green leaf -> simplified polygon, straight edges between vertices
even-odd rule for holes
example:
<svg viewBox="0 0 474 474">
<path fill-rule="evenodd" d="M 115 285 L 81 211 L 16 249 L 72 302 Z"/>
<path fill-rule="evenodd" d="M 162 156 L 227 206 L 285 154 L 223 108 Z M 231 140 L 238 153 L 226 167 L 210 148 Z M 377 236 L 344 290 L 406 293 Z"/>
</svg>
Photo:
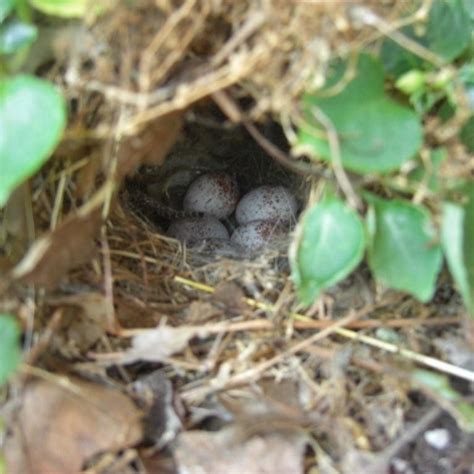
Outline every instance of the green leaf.
<svg viewBox="0 0 474 474">
<path fill-rule="evenodd" d="M 381 48 L 380 57 L 386 73 L 398 78 L 404 74 L 411 70 L 416 70 L 422 68 L 423 62 L 421 58 L 410 51 L 404 48 L 390 38 L 387 37 L 384 41 Z M 422 46 L 426 46 L 426 39 L 423 37 L 418 37 L 411 26 L 402 29 L 401 32 L 404 36 L 418 43 Z"/>
<path fill-rule="evenodd" d="M 468 13 L 472 21 L 473 20 L 474 22 L 474 0 L 463 0 L 465 9 Z"/>
<path fill-rule="evenodd" d="M 18 21 L 12 21 L 4 25 L 0 26 L 0 54 L 12 54 L 24 47 L 32 43 L 37 37 L 37 28 L 33 25 L 32 25 Z"/>
<path fill-rule="evenodd" d="M 474 153 L 474 114 L 466 122 L 461 130 L 460 135 L 461 142 L 464 144 L 469 152 Z"/>
<path fill-rule="evenodd" d="M 409 292 L 421 301 L 428 301 L 434 293 L 436 278 L 442 264 L 442 255 L 440 245 L 435 242 L 436 235 L 430 221 L 429 215 L 425 209 L 400 200 L 384 200 L 368 194 L 367 198 L 371 205 L 367 217 L 367 227 L 370 237 L 368 256 L 369 264 L 376 278 L 388 287 Z"/>
<path fill-rule="evenodd" d="M 428 169 L 420 159 L 419 164 L 409 175 L 409 180 L 414 182 L 415 186 L 424 183 L 432 193 L 440 192 L 442 186 L 440 178 L 440 166 L 447 156 L 447 152 L 445 148 L 431 149 L 431 161 L 430 166 Z"/>
<path fill-rule="evenodd" d="M 0 387 L 4 384 L 10 375 L 13 374 L 20 362 L 21 357 L 19 343 L 20 332 L 16 321 L 11 315 L 0 314 Z"/>
<path fill-rule="evenodd" d="M 314 118 L 314 109 L 318 108 L 329 118 L 337 133 L 340 146 L 341 158 L 344 167 L 349 170 L 363 174 L 373 172 L 387 172 L 397 169 L 400 165 L 414 156 L 421 144 L 422 130 L 418 117 L 413 111 L 389 99 L 384 92 L 382 67 L 375 59 L 364 54 L 359 57 L 356 76 L 338 95 L 325 98 L 307 94 L 303 100 L 307 123 L 300 128 L 295 151 L 308 152 L 316 157 L 331 161 L 333 157 L 324 128 Z"/>
<path fill-rule="evenodd" d="M 293 279 L 297 287 L 302 303 L 307 306 L 313 303 L 321 291 L 343 279 L 356 267 L 363 257 L 365 242 L 364 227 L 357 214 L 349 208 L 340 200 L 334 197 L 327 197 L 322 202 L 315 205 L 305 214 L 301 224 L 301 237 L 297 245 L 296 251 L 291 261 Z"/>
<path fill-rule="evenodd" d="M 412 381 L 419 386 L 429 390 L 436 400 L 439 400 L 443 407 L 452 415 L 463 430 L 469 432 L 474 432 L 474 405 L 466 400 L 462 395 L 452 388 L 447 377 L 445 375 L 421 369 L 416 369 L 411 373 Z"/>
<path fill-rule="evenodd" d="M 26 76 L 16 76 L 12 78 L 0 79 L 0 143 L 0 206 L 4 205 L 10 194 L 17 186 L 36 172 L 48 158 L 61 138 L 66 122 L 66 112 L 64 100 L 52 84 L 34 77 Z"/>
<path fill-rule="evenodd" d="M 471 37 L 472 29 L 470 17 L 463 0 L 435 0 L 429 14 L 427 29 L 428 47 L 437 54 L 443 57 L 447 62 L 459 57 L 469 44 Z"/>
<path fill-rule="evenodd" d="M 466 185 L 464 189 L 465 195 L 468 199 L 464 207 L 465 216 L 463 233 L 464 237 L 463 246 L 464 263 L 467 273 L 467 277 L 470 290 L 471 311 L 471 315 L 474 316 L 474 244 L 473 246 L 474 238 L 474 183 L 471 182 Z"/>
<path fill-rule="evenodd" d="M 464 257 L 464 243 L 465 239 L 464 234 L 465 212 L 462 207 L 451 203 L 443 203 L 442 233 L 442 243 L 448 266 L 466 306 L 470 312 L 474 315 L 474 303 L 472 299 L 467 270 Z"/>
<path fill-rule="evenodd" d="M 30 0 L 30 3 L 37 9 L 46 14 L 67 18 L 81 18 L 85 15 L 92 2 L 88 0 Z"/>
<path fill-rule="evenodd" d="M 472 21 L 473 20 L 474 22 L 474 0 L 464 0 L 464 7 L 465 9 L 468 13 Z"/>
<path fill-rule="evenodd" d="M 4 21 L 4 20 L 10 13 L 13 9 L 15 5 L 15 0 L 0 0 L 0 23 Z"/>
</svg>

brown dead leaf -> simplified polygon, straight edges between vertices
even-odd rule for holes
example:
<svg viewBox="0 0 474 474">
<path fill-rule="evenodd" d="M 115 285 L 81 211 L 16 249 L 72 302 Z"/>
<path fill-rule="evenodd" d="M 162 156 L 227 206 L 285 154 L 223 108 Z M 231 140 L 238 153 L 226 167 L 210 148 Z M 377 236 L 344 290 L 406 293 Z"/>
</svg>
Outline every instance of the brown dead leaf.
<svg viewBox="0 0 474 474">
<path fill-rule="evenodd" d="M 62 355 L 66 358 L 73 358 L 80 357 L 89 350 L 104 336 L 106 332 L 115 333 L 117 329 L 113 322 L 113 308 L 111 303 L 109 303 L 105 295 L 97 292 L 84 292 L 86 291 L 69 295 L 53 296 L 49 296 L 46 301 L 48 305 L 60 307 L 62 314 L 62 320 L 59 329 L 55 332 L 55 336 L 50 343 L 50 347 L 56 352 Z M 112 311 L 112 318 L 108 313 Z"/>
<path fill-rule="evenodd" d="M 151 474 L 157 473 L 162 474 L 176 474 L 177 470 L 175 465 L 174 458 L 164 450 L 150 454 L 149 450 L 143 450 L 139 453 L 140 459 L 145 469 L 145 472 Z"/>
<path fill-rule="evenodd" d="M 176 141 L 183 125 L 183 111 L 176 111 L 168 114 L 157 119 L 152 123 L 148 123 L 146 128 L 138 136 L 134 136 L 125 140 L 121 145 L 118 152 L 118 158 L 119 162 L 117 175 L 119 180 L 128 175 L 134 172 L 137 167 L 142 164 L 157 165 L 161 165 L 164 161 L 167 154 Z"/>
<path fill-rule="evenodd" d="M 234 474 L 249 473 L 256 474 L 303 473 L 303 458 L 305 446 L 304 436 L 298 433 L 286 434 L 273 433 L 263 436 L 244 437 L 238 427 L 232 426 L 216 432 L 190 431 L 181 433 L 177 439 L 177 446 L 174 453 L 179 473 L 194 474 L 202 473 L 211 474 Z"/>
<path fill-rule="evenodd" d="M 37 284 L 49 288 L 54 287 L 69 270 L 87 261 L 90 257 L 94 248 L 94 238 L 99 230 L 101 222 L 101 208 L 97 207 L 86 214 L 77 214 L 69 217 L 53 231 L 47 233 L 35 241 L 21 261 L 14 268 L 11 273 L 13 279 Z"/>
<path fill-rule="evenodd" d="M 187 345 L 190 339 L 196 336 L 200 329 L 189 326 L 174 327 L 161 325 L 156 328 L 142 331 L 133 338 L 132 343 L 132 347 L 124 354 L 122 363 L 132 363 L 141 360 L 156 362 L 162 361 L 170 356 L 183 350 Z"/>
<path fill-rule="evenodd" d="M 300 404 L 300 398 L 298 386 L 293 380 L 285 379 L 277 382 L 273 379 L 263 379 L 259 383 L 245 389 L 241 388 L 235 391 L 229 390 L 221 394 L 219 398 L 224 407 L 232 413 L 233 417 L 241 423 L 254 423 L 259 419 L 285 419 L 297 422 L 302 420 L 309 421 Z"/>
<path fill-rule="evenodd" d="M 234 314 L 240 314 L 246 311 L 249 308 L 245 302 L 245 295 L 242 289 L 234 282 L 225 282 L 218 285 L 215 291 L 211 296 L 211 301 L 220 307 L 224 308 L 228 311 Z"/>
<path fill-rule="evenodd" d="M 29 383 L 22 394 L 21 405 L 10 421 L 10 434 L 6 440 L 4 451 L 7 464 L 7 471 L 11 474 L 70 474 L 79 471 L 87 459 L 100 452 L 119 450 L 137 443 L 142 438 L 141 414 L 129 398 L 116 390 L 76 379 L 69 379 L 71 389 L 67 389 L 57 384 L 44 381 L 37 381 Z"/>
<path fill-rule="evenodd" d="M 222 313 L 222 311 L 215 308 L 212 304 L 205 302 L 197 301 L 193 301 L 189 306 L 186 311 L 186 319 L 188 323 L 194 324 L 205 323 L 214 318 Z"/>
<path fill-rule="evenodd" d="M 15 190 L 11 195 L 5 207 L 4 214 L 2 221 L 3 232 L 5 233 L 4 251 L 6 251 L 13 262 L 17 262 L 24 253 L 28 245 L 28 238 L 30 234 L 32 214 L 31 203 L 31 196 L 28 182 L 24 183 Z"/>
<path fill-rule="evenodd" d="M 108 323 L 109 309 L 110 306 L 104 294 L 93 292 L 83 292 L 76 294 L 49 298 L 48 303 L 52 305 L 69 305 L 78 307 L 82 309 L 83 316 L 105 330 L 114 330 L 110 328 Z"/>
<path fill-rule="evenodd" d="M 77 198 L 84 200 L 88 198 L 92 193 L 95 186 L 97 177 L 100 171 L 102 170 L 103 164 L 98 156 L 93 156 L 84 167 L 79 170 L 76 185 L 75 193 L 74 193 Z"/>
</svg>

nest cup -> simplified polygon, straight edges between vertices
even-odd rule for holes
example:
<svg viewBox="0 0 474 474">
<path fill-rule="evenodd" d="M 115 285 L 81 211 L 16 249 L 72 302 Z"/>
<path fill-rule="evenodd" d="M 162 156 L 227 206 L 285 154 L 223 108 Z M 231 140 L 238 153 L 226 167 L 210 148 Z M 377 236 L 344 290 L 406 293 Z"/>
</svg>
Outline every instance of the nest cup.
<svg viewBox="0 0 474 474">
<path fill-rule="evenodd" d="M 304 180 L 279 164 L 262 149 L 242 126 L 230 124 L 215 107 L 209 105 L 190 113 L 181 133 L 162 165 L 141 167 L 129 182 L 135 183 L 135 188 L 139 188 L 139 193 L 145 193 L 152 198 L 152 203 L 144 206 L 136 199 L 134 185 L 130 186 L 126 195 L 129 201 L 131 210 L 146 220 L 152 231 L 164 234 L 171 229 L 170 235 L 181 240 L 202 253 L 203 247 L 208 250 L 202 230 L 196 224 L 201 218 L 187 215 L 179 216 L 181 212 L 188 213 L 193 209 L 189 202 L 189 190 L 202 182 L 208 175 L 221 181 L 222 176 L 226 177 L 226 185 L 230 181 L 238 186 L 238 197 L 235 201 L 231 212 L 222 213 L 220 208 L 214 217 L 220 220 L 231 236 L 239 226 L 235 213 L 238 202 L 245 196 L 263 186 L 287 190 L 301 204 L 304 200 Z M 252 244 L 242 246 L 249 251 L 241 254 L 250 258 L 255 255 L 255 250 L 284 250 L 283 242 L 288 243 L 290 232 L 296 222 L 297 214 L 292 208 L 291 219 L 273 219 L 270 227 L 276 231 L 261 236 L 265 241 L 265 246 Z M 269 121 L 259 126 L 263 136 L 284 152 L 288 152 L 288 145 L 280 126 L 274 122 Z M 177 212 L 175 216 L 172 212 L 159 212 L 153 209 L 153 201 Z M 210 259 L 219 256 L 219 249 L 212 243 L 212 250 L 207 252 Z M 198 210 L 206 209 L 206 197 L 199 196 Z M 221 195 L 213 196 L 209 200 L 221 200 Z M 222 232 L 219 228 L 217 239 L 222 239 Z M 257 209 L 255 220 L 261 219 Z M 188 239 L 182 236 L 186 233 L 190 234 Z M 178 228 L 183 223 L 183 232 Z"/>
</svg>

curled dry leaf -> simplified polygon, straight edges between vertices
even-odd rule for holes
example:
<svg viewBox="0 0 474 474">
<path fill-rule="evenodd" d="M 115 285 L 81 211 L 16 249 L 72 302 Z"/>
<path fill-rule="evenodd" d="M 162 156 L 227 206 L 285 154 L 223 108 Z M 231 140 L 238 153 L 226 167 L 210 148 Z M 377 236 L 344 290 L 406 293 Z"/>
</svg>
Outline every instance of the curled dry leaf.
<svg viewBox="0 0 474 474">
<path fill-rule="evenodd" d="M 122 363 L 132 363 L 141 360 L 156 362 L 162 361 L 170 356 L 183 350 L 187 345 L 190 339 L 196 336 L 201 329 L 188 326 L 174 327 L 161 325 L 156 328 L 142 331 L 133 338 L 131 348 L 124 354 Z"/>
<path fill-rule="evenodd" d="M 32 212 L 31 207 L 31 198 L 28 184 L 23 184 L 16 189 L 10 196 L 5 207 L 3 220 L 2 224 L 5 235 L 4 250 L 12 262 L 16 262 L 25 252 L 27 248 L 29 235 L 28 228 L 28 215 Z"/>
<path fill-rule="evenodd" d="M 12 474 L 40 474 L 44 473 L 67 474 L 80 471 L 86 460 L 100 452 L 120 450 L 135 444 L 142 439 L 141 414 L 129 398 L 118 391 L 76 379 L 68 379 L 69 390 L 58 384 L 42 381 L 33 382 L 27 385 L 21 399 L 21 405 L 10 421 L 10 434 L 7 438 L 4 449 L 8 472 Z"/>
<path fill-rule="evenodd" d="M 53 297 L 48 298 L 48 304 L 62 307 L 62 319 L 60 329 L 56 332 L 55 337 L 50 341 L 51 348 L 66 357 L 79 357 L 90 349 L 104 336 L 107 331 L 113 333 L 116 329 L 111 320 L 109 312 L 113 312 L 113 308 L 104 295 L 97 292 L 80 292 L 76 294 Z"/>
<path fill-rule="evenodd" d="M 221 315 L 222 311 L 218 309 L 213 305 L 208 302 L 197 301 L 193 301 L 188 307 L 186 311 L 186 320 L 191 324 L 202 324 L 208 321 Z"/>
<path fill-rule="evenodd" d="M 210 300 L 218 307 L 220 307 L 233 314 L 245 313 L 249 308 L 245 301 L 245 295 L 242 289 L 234 282 L 230 281 L 226 281 L 217 285 L 215 292 L 211 295 Z"/>
<path fill-rule="evenodd" d="M 10 276 L 14 279 L 33 283 L 50 288 L 55 286 L 69 270 L 87 261 L 90 257 L 95 246 L 94 239 L 100 228 L 101 222 L 101 208 L 97 207 L 84 214 L 79 213 L 68 218 L 55 229 L 36 240 L 21 261 L 13 269 Z"/>
<path fill-rule="evenodd" d="M 52 305 L 59 305 L 74 306 L 80 308 L 82 311 L 84 317 L 95 323 L 100 328 L 104 330 L 114 330 L 110 326 L 108 316 L 109 318 L 110 305 L 105 295 L 97 292 L 82 292 L 80 293 L 56 297 L 52 297 L 48 299 L 48 303 Z"/>
<path fill-rule="evenodd" d="M 137 136 L 133 136 L 124 140 L 119 149 L 118 154 L 119 159 L 118 178 L 120 179 L 129 174 L 133 173 L 138 166 L 142 164 L 148 164 L 157 166 L 163 164 L 166 156 L 176 141 L 182 128 L 183 122 L 183 111 L 176 111 L 156 119 L 153 123 L 148 123 L 146 128 Z"/>
</svg>

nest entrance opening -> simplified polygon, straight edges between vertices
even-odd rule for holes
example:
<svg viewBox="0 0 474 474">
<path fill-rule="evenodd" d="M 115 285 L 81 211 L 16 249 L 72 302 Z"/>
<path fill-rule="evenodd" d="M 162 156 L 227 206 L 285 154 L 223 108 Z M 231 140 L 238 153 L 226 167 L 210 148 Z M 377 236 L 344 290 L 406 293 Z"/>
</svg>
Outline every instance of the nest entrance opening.
<svg viewBox="0 0 474 474">
<path fill-rule="evenodd" d="M 211 116 L 191 112 L 177 141 L 170 151 L 163 164 L 159 166 L 143 166 L 126 183 L 126 193 L 131 210 L 142 217 L 160 233 L 170 235 L 184 241 L 195 250 L 204 249 L 200 241 L 217 240 L 213 238 L 197 238 L 198 242 L 168 233 L 170 229 L 178 219 L 191 219 L 198 216 L 191 216 L 183 202 L 190 187 L 198 178 L 211 174 L 221 174 L 231 177 L 238 186 L 238 197 L 236 204 L 251 191 L 264 187 L 285 188 L 297 205 L 293 206 L 291 219 L 273 219 L 272 224 L 266 227 L 267 249 L 278 241 L 279 246 L 283 240 L 288 241 L 288 234 L 296 222 L 297 209 L 302 208 L 304 184 L 303 179 L 278 163 L 253 139 L 242 125 L 231 124 L 214 112 Z M 286 152 L 289 148 L 283 132 L 279 124 L 272 120 L 258 126 L 263 136 L 278 148 Z M 241 223 L 233 212 L 224 218 L 218 217 L 227 230 L 231 242 L 234 233 Z M 231 257 L 250 257 L 252 252 L 243 252 L 223 252 Z M 205 245 L 206 252 L 220 254 L 213 241 L 210 249 Z M 219 242 L 219 246 L 228 247 L 227 243 Z M 253 247 L 262 247 L 264 245 L 249 245 Z M 273 238 L 278 233 L 279 239 Z M 193 227 L 193 237 L 196 232 Z"/>
</svg>

